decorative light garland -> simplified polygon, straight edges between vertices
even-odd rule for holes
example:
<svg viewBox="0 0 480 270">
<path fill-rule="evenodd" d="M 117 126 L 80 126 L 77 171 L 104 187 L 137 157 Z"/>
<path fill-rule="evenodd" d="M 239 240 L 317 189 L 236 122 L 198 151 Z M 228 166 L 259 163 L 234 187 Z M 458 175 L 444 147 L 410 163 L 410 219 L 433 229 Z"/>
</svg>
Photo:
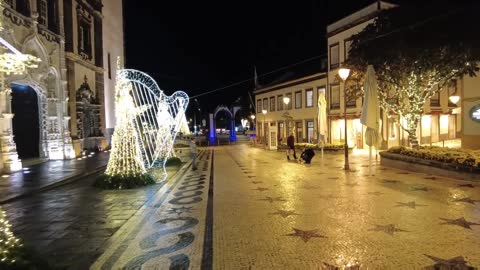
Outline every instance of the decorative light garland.
<svg viewBox="0 0 480 270">
<path fill-rule="evenodd" d="M 16 262 L 16 260 L 11 251 L 13 249 L 21 247 L 22 245 L 19 239 L 15 237 L 11 229 L 11 225 L 8 221 L 6 217 L 5 211 L 0 210 L 0 262 L 7 264 L 12 264 Z"/>
<path fill-rule="evenodd" d="M 107 176 L 140 176 L 146 174 L 148 169 L 156 165 L 162 168 L 166 178 L 165 165 L 167 158 L 173 155 L 173 147 L 176 136 L 180 129 L 185 118 L 185 111 L 188 105 L 188 96 L 185 92 L 177 91 L 171 96 L 166 96 L 151 77 L 141 71 L 120 68 L 119 63 L 116 80 L 116 110 L 117 124 L 112 139 L 112 151 L 106 172 Z"/>
</svg>

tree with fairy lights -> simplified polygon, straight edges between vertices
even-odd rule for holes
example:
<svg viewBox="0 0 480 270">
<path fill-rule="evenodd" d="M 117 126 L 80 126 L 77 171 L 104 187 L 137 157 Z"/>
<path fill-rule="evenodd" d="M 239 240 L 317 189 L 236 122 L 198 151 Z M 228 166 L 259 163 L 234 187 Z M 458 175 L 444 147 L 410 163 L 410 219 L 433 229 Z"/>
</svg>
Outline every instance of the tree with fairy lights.
<svg viewBox="0 0 480 270">
<path fill-rule="evenodd" d="M 348 90 L 359 90 L 358 85 L 363 85 L 362 80 L 368 65 L 373 65 L 376 71 L 380 105 L 387 114 L 393 113 L 405 120 L 397 122 L 409 135 L 409 141 L 412 146 L 418 146 L 418 141 L 416 135 L 417 128 L 423 113 L 425 103 L 433 96 L 452 83 L 452 80 L 466 75 L 474 76 L 478 69 L 477 64 L 480 60 L 479 39 L 470 33 L 468 25 L 476 25 L 473 9 L 470 4 L 459 5 L 454 11 L 448 6 L 437 5 L 426 8 L 403 6 L 384 11 L 370 24 L 362 31 L 352 37 L 352 41 L 345 65 L 351 69 L 352 79 L 345 85 Z"/>
<path fill-rule="evenodd" d="M 155 180 L 147 173 L 142 156 L 139 141 L 139 136 L 134 124 L 134 118 L 146 108 L 136 108 L 131 95 L 132 87 L 131 83 L 123 79 L 118 72 L 117 75 L 115 101 L 116 107 L 115 107 L 117 122 L 114 133 L 112 137 L 110 158 L 105 173 L 95 182 L 96 186 L 113 189 L 126 189 L 155 183 Z"/>
</svg>

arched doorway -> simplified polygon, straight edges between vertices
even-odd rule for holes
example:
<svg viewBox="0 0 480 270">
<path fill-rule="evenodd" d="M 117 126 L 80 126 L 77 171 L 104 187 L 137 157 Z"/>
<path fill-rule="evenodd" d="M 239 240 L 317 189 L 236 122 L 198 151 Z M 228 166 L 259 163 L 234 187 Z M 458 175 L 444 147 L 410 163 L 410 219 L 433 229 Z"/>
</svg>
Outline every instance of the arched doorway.
<svg viewBox="0 0 480 270">
<path fill-rule="evenodd" d="M 212 143 L 216 141 L 218 137 L 216 133 L 216 119 L 219 112 L 225 112 L 225 113 L 228 118 L 229 140 L 232 141 L 237 141 L 236 133 L 235 128 L 235 116 L 239 109 L 241 108 L 238 106 L 234 106 L 231 110 L 227 107 L 222 105 L 217 107 L 214 113 L 210 115 L 209 141 Z"/>
<path fill-rule="evenodd" d="M 39 115 L 38 96 L 34 89 L 30 86 L 18 84 L 11 84 L 12 94 L 11 92 L 12 99 L 11 103 L 12 112 L 14 116 L 12 120 L 12 130 L 18 154 L 20 159 L 38 158 L 40 155 L 40 150 L 39 143 L 40 139 L 39 120 Z"/>
</svg>

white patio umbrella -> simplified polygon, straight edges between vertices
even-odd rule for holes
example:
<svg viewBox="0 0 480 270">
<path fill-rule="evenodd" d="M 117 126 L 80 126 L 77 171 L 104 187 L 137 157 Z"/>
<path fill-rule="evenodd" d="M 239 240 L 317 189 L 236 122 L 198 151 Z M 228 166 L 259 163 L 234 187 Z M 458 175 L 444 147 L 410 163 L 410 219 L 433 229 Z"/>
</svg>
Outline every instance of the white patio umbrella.
<svg viewBox="0 0 480 270">
<path fill-rule="evenodd" d="M 318 143 L 320 144 L 321 148 L 322 158 L 323 156 L 323 151 L 327 134 L 327 120 L 326 101 L 325 97 L 323 93 L 319 93 L 318 102 L 318 116 L 317 114 L 318 120 Z"/>
<path fill-rule="evenodd" d="M 364 87 L 364 100 L 360 122 L 367 127 L 365 134 L 365 139 L 366 143 L 369 147 L 369 175 L 372 175 L 371 160 L 372 162 L 372 147 L 375 146 L 378 151 L 378 146 L 381 140 L 379 134 L 380 109 L 379 102 L 377 94 L 377 81 L 374 69 L 372 65 L 368 65 L 367 69 Z"/>
</svg>

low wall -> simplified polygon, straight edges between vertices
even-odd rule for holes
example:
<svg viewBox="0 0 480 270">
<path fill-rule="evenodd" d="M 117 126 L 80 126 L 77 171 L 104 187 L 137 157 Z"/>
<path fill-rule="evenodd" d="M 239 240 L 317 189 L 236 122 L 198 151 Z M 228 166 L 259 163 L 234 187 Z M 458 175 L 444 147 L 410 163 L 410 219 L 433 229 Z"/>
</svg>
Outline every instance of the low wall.
<svg viewBox="0 0 480 270">
<path fill-rule="evenodd" d="M 465 180 L 473 180 L 480 181 L 480 168 L 469 168 L 457 166 L 456 165 L 432 160 L 428 160 L 382 151 L 384 152 L 380 152 L 381 160 L 381 165 L 382 165 L 399 169 L 422 173 L 435 175 Z"/>
</svg>

